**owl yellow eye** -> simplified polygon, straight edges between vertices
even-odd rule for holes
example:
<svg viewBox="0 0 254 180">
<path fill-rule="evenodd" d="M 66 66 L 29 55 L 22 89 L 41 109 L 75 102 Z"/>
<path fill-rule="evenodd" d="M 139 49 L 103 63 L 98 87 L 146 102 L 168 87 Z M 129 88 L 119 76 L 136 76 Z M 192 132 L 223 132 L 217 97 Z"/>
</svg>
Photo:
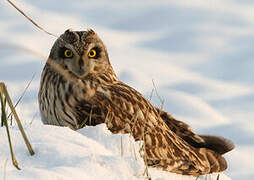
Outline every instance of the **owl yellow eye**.
<svg viewBox="0 0 254 180">
<path fill-rule="evenodd" d="M 92 51 L 91 49 L 88 55 L 90 58 L 94 58 L 96 56 L 96 52 L 93 48 Z"/>
<path fill-rule="evenodd" d="M 71 50 L 67 49 L 64 51 L 64 56 L 67 58 L 71 58 L 73 56 L 73 52 Z"/>
</svg>

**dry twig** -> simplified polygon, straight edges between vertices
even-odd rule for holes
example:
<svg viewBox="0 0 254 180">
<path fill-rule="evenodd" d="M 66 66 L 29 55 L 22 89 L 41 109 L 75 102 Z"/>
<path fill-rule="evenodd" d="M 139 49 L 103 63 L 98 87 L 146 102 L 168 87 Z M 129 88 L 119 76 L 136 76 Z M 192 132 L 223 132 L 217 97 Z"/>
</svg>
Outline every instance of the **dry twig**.
<svg viewBox="0 0 254 180">
<path fill-rule="evenodd" d="M 39 25 L 27 15 L 18 7 L 11 1 L 10 0 L 6 0 L 17 10 L 27 19 L 38 28 L 49 35 L 51 35 L 58 38 L 58 36 L 54 34 L 47 31 Z"/>
</svg>

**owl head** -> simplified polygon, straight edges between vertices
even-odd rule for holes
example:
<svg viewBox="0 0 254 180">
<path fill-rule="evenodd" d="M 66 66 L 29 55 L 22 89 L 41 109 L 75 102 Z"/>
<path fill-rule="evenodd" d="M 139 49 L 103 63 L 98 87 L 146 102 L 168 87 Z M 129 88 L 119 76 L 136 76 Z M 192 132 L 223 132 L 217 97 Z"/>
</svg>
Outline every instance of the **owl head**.
<svg viewBox="0 0 254 180">
<path fill-rule="evenodd" d="M 84 78 L 89 74 L 99 74 L 107 71 L 107 70 L 112 68 L 110 64 L 106 48 L 102 41 L 98 36 L 93 30 L 81 31 L 73 31 L 69 29 L 64 32 L 56 41 L 53 46 L 50 53 L 48 61 L 53 61 L 64 68 L 71 72 L 80 78 Z"/>
</svg>

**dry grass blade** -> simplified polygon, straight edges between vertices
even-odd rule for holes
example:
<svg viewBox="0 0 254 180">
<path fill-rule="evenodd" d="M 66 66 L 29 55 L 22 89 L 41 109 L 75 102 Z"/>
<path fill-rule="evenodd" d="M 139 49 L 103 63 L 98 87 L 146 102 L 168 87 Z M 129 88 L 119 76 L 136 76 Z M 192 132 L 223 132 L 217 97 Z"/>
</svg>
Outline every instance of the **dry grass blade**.
<svg viewBox="0 0 254 180">
<path fill-rule="evenodd" d="M 31 125 L 38 114 L 38 111 L 35 111 L 37 112 L 33 115 L 32 119 L 29 124 Z"/>
<path fill-rule="evenodd" d="M 3 110 L 5 110 L 6 104 L 6 100 L 7 99 L 3 98 L 2 93 L 2 89 L 0 89 L 0 93 L 1 103 L 1 113 L 2 111 L 1 118 L 1 127 L 3 127 L 5 125 L 4 120 L 3 114 Z M 1 83 L 0 85 L 1 87 Z"/>
<path fill-rule="evenodd" d="M 82 122 L 79 126 L 79 129 L 85 127 L 86 123 L 87 122 L 89 117 L 85 117 L 87 118 L 83 121 Z"/>
<path fill-rule="evenodd" d="M 20 120 L 16 112 L 12 102 L 9 95 L 7 90 L 4 84 L 5 83 L 1 83 L 1 88 L 3 92 L 1 93 L 4 94 L 6 99 L 13 114 L 15 118 L 20 131 L 22 135 L 26 145 L 31 155 L 34 155 L 34 152 L 30 143 L 27 137 L 23 128 Z"/>
<path fill-rule="evenodd" d="M 160 96 L 155 85 L 155 83 L 153 79 L 152 78 L 152 82 L 154 87 L 155 92 L 161 103 L 160 111 L 161 110 L 163 109 L 164 102 L 165 102 Z"/>
<path fill-rule="evenodd" d="M 44 32 L 48 34 L 58 38 L 58 36 L 47 31 L 40 26 L 28 16 L 19 8 L 11 1 L 9 0 L 7 0 L 10 4 L 24 16 L 33 24 L 38 28 Z"/>
<path fill-rule="evenodd" d="M 144 152 L 143 156 L 145 165 L 145 169 L 143 175 L 146 176 L 147 179 L 150 180 L 151 180 L 151 178 L 149 174 L 148 167 L 148 163 L 146 151 L 146 146 L 145 133 L 146 133 L 144 130 L 143 135 L 143 154 Z"/>
<path fill-rule="evenodd" d="M 6 106 L 4 105 L 6 105 L 4 101 L 5 101 L 4 94 L 4 84 L 2 83 L 0 83 L 0 92 L 1 108 L 1 115 L 2 113 L 1 117 L 2 121 L 4 124 L 6 128 L 8 140 L 11 154 L 13 164 L 19 171 L 20 169 L 18 165 L 18 163 L 14 154 L 14 152 L 11 140 L 10 135 L 7 119 L 6 113 L 5 109 L 6 111 Z"/>
<path fill-rule="evenodd" d="M 34 78 L 36 73 L 34 73 L 31 79 L 24 90 L 22 94 L 14 106 L 15 109 L 24 96 L 26 92 Z M 12 115 L 12 111 L 8 116 L 8 118 Z"/>
<path fill-rule="evenodd" d="M 219 180 L 220 174 L 218 174 L 216 179 Z"/>
<path fill-rule="evenodd" d="M 91 108 L 89 116 L 89 124 L 91 127 L 92 121 L 92 108 Z"/>
</svg>

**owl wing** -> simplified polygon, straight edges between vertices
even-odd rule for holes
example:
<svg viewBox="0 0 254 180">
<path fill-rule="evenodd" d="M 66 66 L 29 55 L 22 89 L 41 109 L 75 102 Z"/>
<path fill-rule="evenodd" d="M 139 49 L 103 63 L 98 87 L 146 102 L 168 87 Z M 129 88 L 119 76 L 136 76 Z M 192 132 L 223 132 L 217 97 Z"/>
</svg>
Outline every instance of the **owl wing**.
<svg viewBox="0 0 254 180">
<path fill-rule="evenodd" d="M 117 82 L 109 85 L 103 85 L 97 89 L 96 95 L 89 100 L 102 109 L 101 111 L 106 112 L 105 122 L 109 130 L 113 133 L 129 133 L 133 136 L 135 140 L 142 140 L 144 143 L 144 159 L 147 164 L 151 166 L 163 168 L 164 170 L 182 174 L 199 176 L 197 175 L 206 174 L 214 172 L 219 172 L 225 170 L 227 166 L 225 159 L 218 153 L 206 148 L 198 148 L 194 147 L 179 136 L 175 132 L 171 130 L 169 125 L 162 119 L 157 109 L 152 106 L 149 101 L 145 99 L 142 95 L 132 88 L 121 82 Z M 202 138 L 195 137 L 198 141 L 203 142 Z M 181 124 L 175 123 L 180 127 L 181 127 Z"/>
<path fill-rule="evenodd" d="M 161 117 L 170 129 L 172 131 L 178 136 L 182 138 L 184 140 L 190 145 L 196 148 L 207 148 L 212 150 L 220 154 L 224 154 L 234 149 L 234 144 L 229 140 L 219 136 L 203 135 L 199 135 L 194 133 L 190 126 L 183 122 L 175 119 L 175 118 L 168 113 L 160 109 L 156 108 Z"/>
</svg>

